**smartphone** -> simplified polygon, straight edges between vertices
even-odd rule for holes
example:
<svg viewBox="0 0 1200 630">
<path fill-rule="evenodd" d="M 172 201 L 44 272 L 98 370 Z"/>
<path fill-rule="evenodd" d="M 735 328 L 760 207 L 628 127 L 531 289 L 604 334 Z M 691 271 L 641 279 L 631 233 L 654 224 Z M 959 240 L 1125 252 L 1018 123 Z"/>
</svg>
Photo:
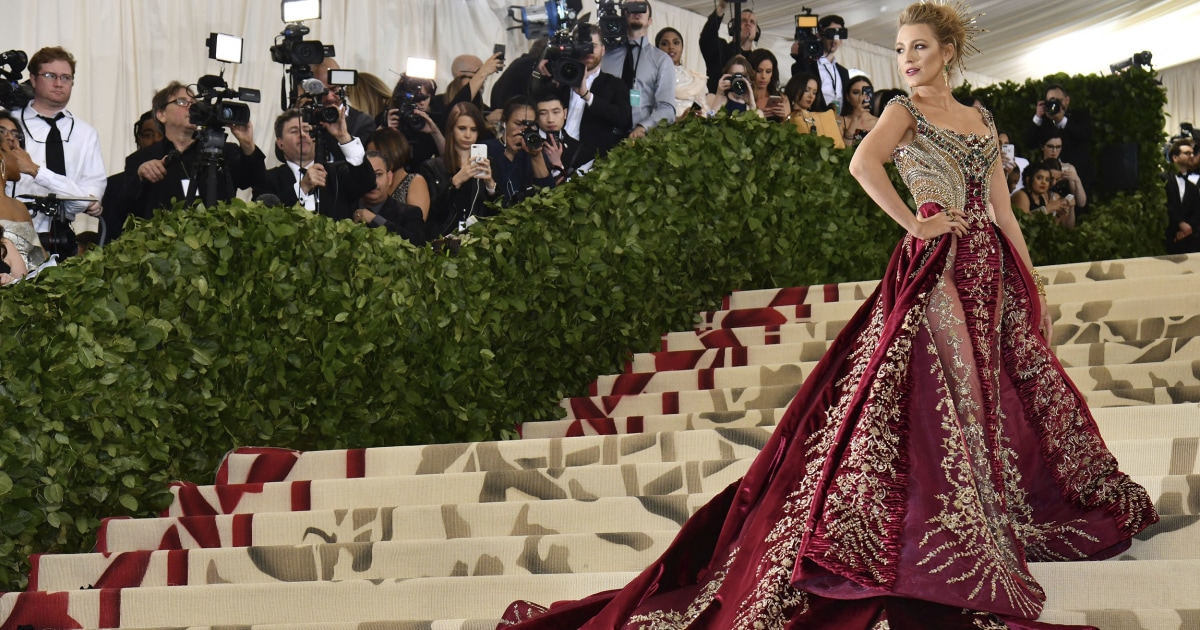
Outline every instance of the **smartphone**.
<svg viewBox="0 0 1200 630">
<path fill-rule="evenodd" d="M 1011 162 L 1015 160 L 1015 146 L 1012 144 L 1003 144 L 1001 148 L 1004 156 L 1007 160 Z"/>
<path fill-rule="evenodd" d="M 472 144 L 470 151 L 470 161 L 473 163 L 485 160 L 487 159 L 488 155 L 487 145 L 483 144 Z M 482 177 L 482 175 L 476 175 L 476 177 Z"/>
<path fill-rule="evenodd" d="M 495 44 L 493 50 L 493 55 L 498 55 L 501 62 L 505 61 L 506 47 L 504 44 Z"/>
<path fill-rule="evenodd" d="M 770 95 L 767 100 L 767 107 L 773 107 L 778 105 L 783 101 L 782 96 L 778 95 Z"/>
</svg>

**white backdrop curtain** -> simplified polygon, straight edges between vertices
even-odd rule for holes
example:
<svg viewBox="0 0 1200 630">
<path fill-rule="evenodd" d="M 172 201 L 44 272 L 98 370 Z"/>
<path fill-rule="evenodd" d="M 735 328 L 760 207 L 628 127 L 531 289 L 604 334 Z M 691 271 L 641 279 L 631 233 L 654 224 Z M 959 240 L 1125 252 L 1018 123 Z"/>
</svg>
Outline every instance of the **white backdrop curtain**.
<svg viewBox="0 0 1200 630">
<path fill-rule="evenodd" d="M 125 156 L 133 150 L 132 124 L 150 105 L 151 94 L 171 80 L 194 81 L 201 75 L 215 73 L 220 65 L 207 59 L 204 42 L 210 32 L 224 32 L 245 37 L 245 63 L 229 67 L 226 76 L 232 86 L 260 88 L 264 103 L 251 106 L 259 143 L 271 156 L 273 118 L 279 111 L 281 66 L 270 61 L 269 49 L 282 26 L 279 4 L 273 0 L 194 0 L 186 3 L 161 0 L 41 0 L 5 3 L 5 34 L 0 50 L 19 48 L 31 54 L 44 45 L 63 45 L 80 61 L 70 111 L 98 128 L 108 172 L 120 171 Z M 311 22 L 311 38 L 335 45 L 341 66 L 372 72 L 391 84 L 409 56 L 434 58 L 438 61 L 439 86 L 447 84 L 450 61 L 461 52 L 487 57 L 495 43 L 506 43 L 511 60 L 527 49 L 528 43 L 507 17 L 509 4 L 535 5 L 528 0 L 325 0 L 322 20 Z M 841 64 L 867 72 L 877 89 L 899 86 L 891 49 L 851 39 L 844 43 L 838 57 Z M 1200 61 L 1164 71 L 1163 78 L 1169 92 L 1169 126 L 1176 131 L 1180 120 L 1197 121 L 1197 89 Z M 651 32 L 672 25 L 685 36 L 684 62 L 691 70 L 706 71 L 698 49 L 698 37 L 706 16 L 656 1 Z M 758 45 L 772 49 L 780 60 L 782 81 L 790 76 L 790 40 L 765 34 Z M 965 78 L 977 86 L 992 84 L 996 79 L 968 72 Z M 595 13 L 595 0 L 586 0 L 583 11 Z"/>
<path fill-rule="evenodd" d="M 1161 70 L 1159 76 L 1168 95 L 1166 127 L 1168 137 L 1178 134 L 1180 123 L 1187 122 L 1200 125 L 1200 60 Z"/>
</svg>

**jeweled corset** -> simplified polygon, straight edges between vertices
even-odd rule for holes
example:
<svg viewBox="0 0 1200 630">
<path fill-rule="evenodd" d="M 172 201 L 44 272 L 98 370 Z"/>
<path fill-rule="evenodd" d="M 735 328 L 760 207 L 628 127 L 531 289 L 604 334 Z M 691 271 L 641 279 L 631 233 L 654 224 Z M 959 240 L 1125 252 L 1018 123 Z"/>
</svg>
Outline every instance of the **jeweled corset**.
<svg viewBox="0 0 1200 630">
<path fill-rule="evenodd" d="M 917 123 L 916 133 L 912 142 L 893 151 L 893 161 L 919 207 L 933 201 L 944 208 L 965 209 L 971 227 L 981 227 L 990 221 L 986 209 L 992 174 L 999 154 L 994 125 L 990 112 L 982 110 L 983 117 L 991 133 L 982 136 L 973 133 L 965 134 L 937 127 L 929 123 L 908 97 L 897 97 L 889 105 L 898 103 L 909 109 Z"/>
</svg>

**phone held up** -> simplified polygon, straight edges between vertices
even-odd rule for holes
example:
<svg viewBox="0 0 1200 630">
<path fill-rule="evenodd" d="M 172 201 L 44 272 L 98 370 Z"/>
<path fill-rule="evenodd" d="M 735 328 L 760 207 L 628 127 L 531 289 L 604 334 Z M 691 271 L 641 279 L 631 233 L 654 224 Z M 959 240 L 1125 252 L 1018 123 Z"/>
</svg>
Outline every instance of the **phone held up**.
<svg viewBox="0 0 1200 630">
<path fill-rule="evenodd" d="M 494 44 L 493 55 L 499 55 L 499 60 L 498 69 L 503 69 L 506 58 L 506 46 L 503 44 Z"/>
<path fill-rule="evenodd" d="M 470 161 L 473 163 L 480 162 L 486 160 L 488 155 L 487 145 L 483 144 L 472 144 L 470 151 Z M 482 177 L 482 175 L 476 175 L 476 177 Z"/>
</svg>

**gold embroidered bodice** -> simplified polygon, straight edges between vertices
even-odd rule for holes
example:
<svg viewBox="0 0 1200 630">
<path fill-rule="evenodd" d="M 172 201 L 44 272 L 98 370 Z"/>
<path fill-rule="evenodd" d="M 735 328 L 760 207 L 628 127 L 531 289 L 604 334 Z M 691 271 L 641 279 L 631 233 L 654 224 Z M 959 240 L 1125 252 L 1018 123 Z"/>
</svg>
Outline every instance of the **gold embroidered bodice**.
<svg viewBox="0 0 1200 630">
<path fill-rule="evenodd" d="M 27 221 L 22 222 L 0 219 L 0 225 L 4 230 L 4 236 L 15 245 L 17 251 L 29 270 L 33 270 L 46 261 L 45 251 L 42 249 L 38 235 L 32 223 Z"/>
<path fill-rule="evenodd" d="M 974 133 L 964 134 L 932 125 L 907 96 L 898 96 L 888 106 L 899 104 L 907 108 L 917 122 L 916 133 L 912 142 L 893 151 L 893 161 L 915 199 L 917 206 L 932 202 L 948 209 L 964 209 L 973 227 L 981 220 L 990 221 L 986 213 L 986 201 L 989 193 L 991 178 L 999 153 L 994 122 L 989 111 L 985 109 L 980 110 L 990 133 L 982 136 Z"/>
</svg>

